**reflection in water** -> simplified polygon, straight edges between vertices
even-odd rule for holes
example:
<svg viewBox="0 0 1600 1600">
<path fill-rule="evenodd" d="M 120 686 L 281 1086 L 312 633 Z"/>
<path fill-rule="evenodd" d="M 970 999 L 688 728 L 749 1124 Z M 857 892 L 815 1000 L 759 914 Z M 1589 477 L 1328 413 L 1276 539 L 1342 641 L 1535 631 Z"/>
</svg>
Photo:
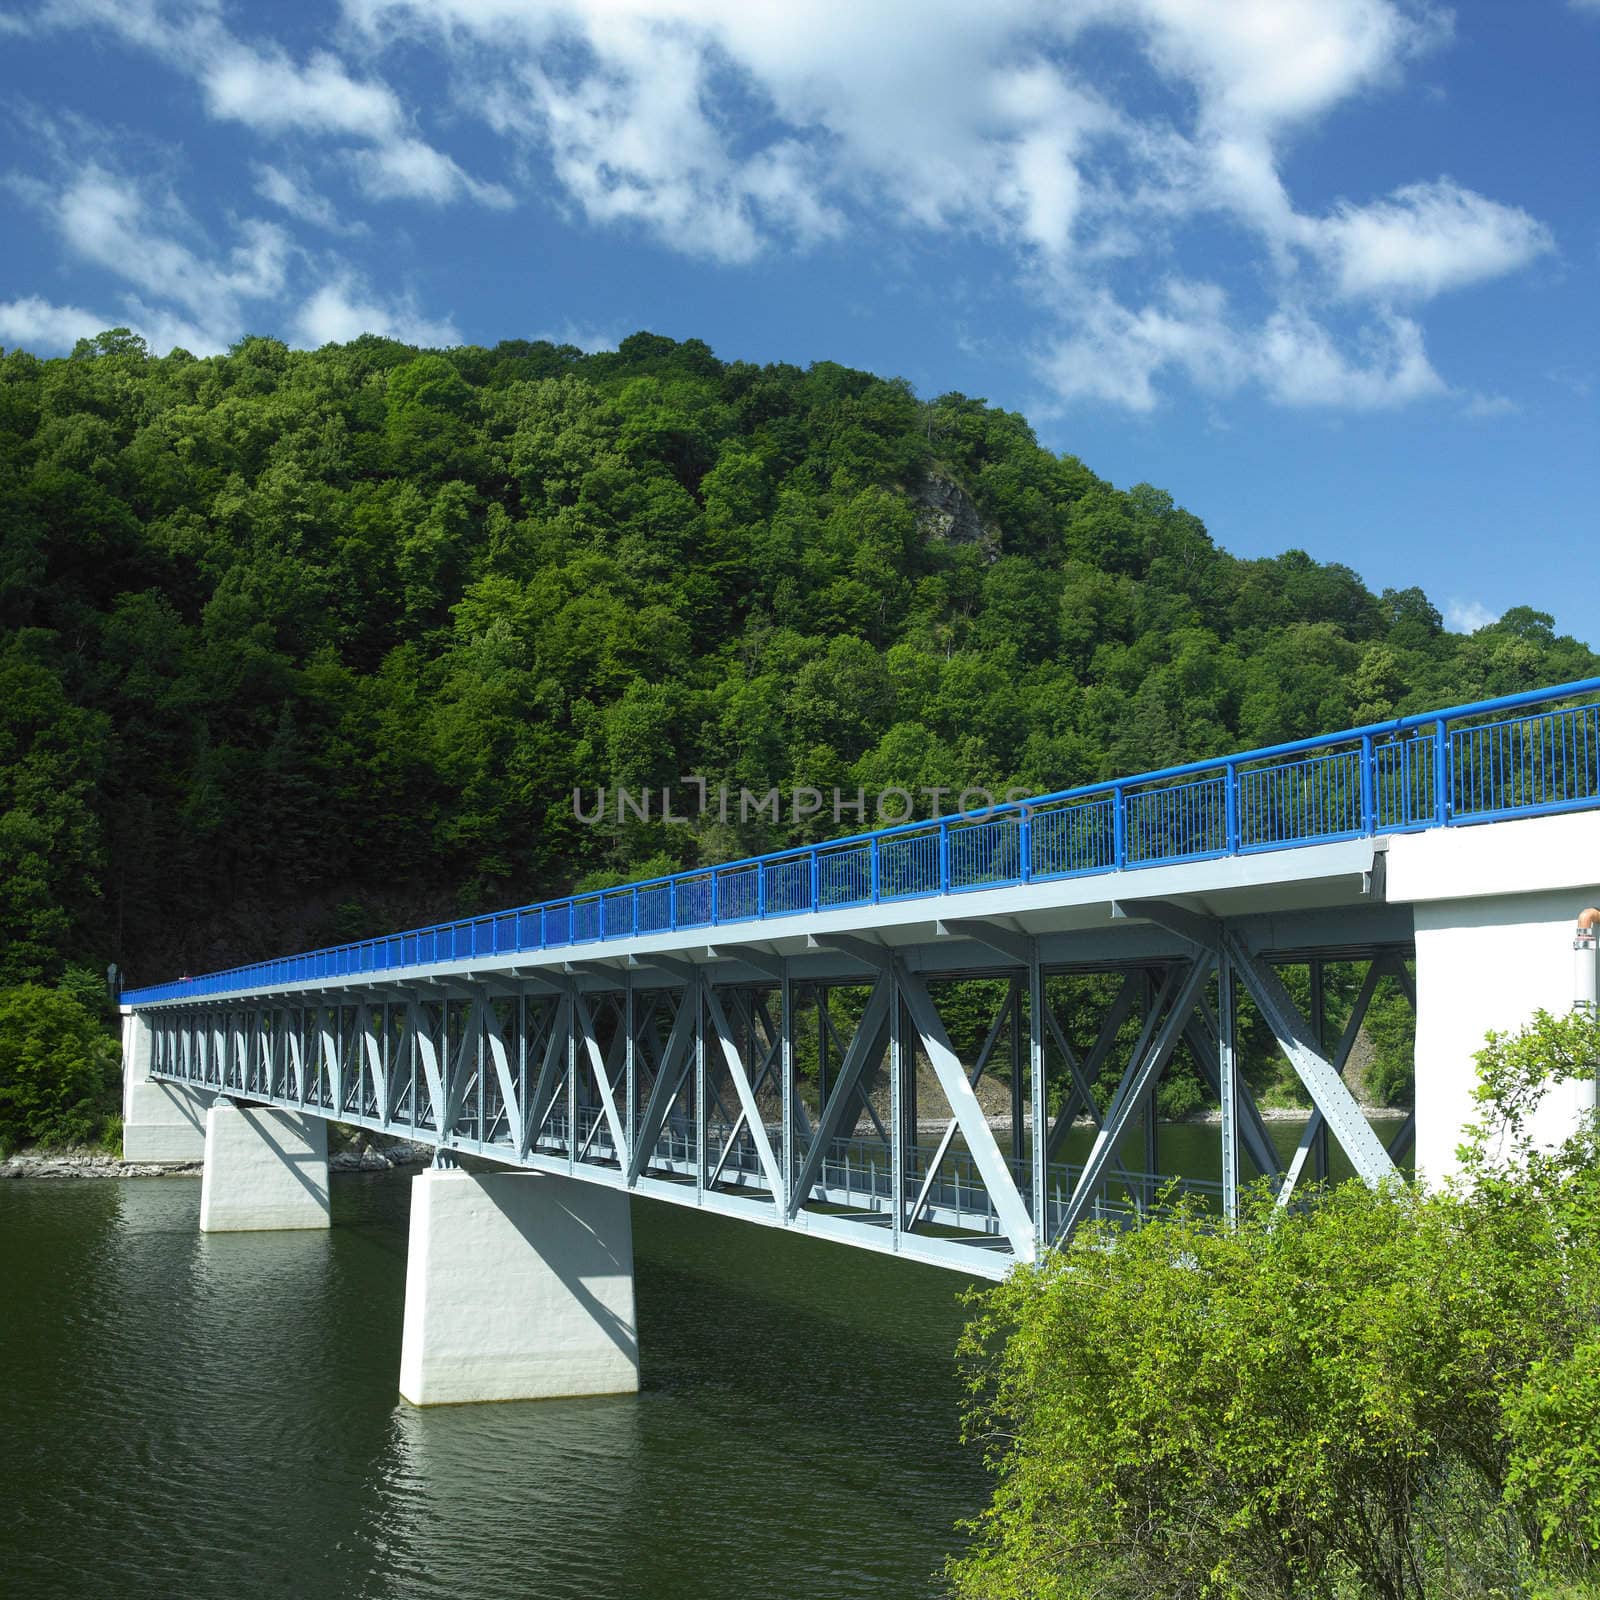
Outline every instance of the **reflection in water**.
<svg viewBox="0 0 1600 1600">
<path fill-rule="evenodd" d="M 331 1231 L 200 1235 L 197 1179 L 0 1183 L 0 1568 L 5 1594 L 45 1600 L 92 1596 L 402 1600 L 519 1596 L 534 1600 L 776 1600 L 930 1595 L 956 1521 L 981 1505 L 987 1489 L 976 1458 L 956 1440 L 960 1393 L 950 1357 L 962 1318 L 957 1275 L 644 1201 L 634 1211 L 643 1392 L 618 1398 L 413 1410 L 396 1400 L 410 1179 L 353 1175 L 336 1179 Z M 1161 1130 L 1162 1165 L 1214 1176 L 1218 1130 L 1188 1125 Z M 1300 1127 L 1274 1122 L 1273 1139 L 1292 1151 Z"/>
<path fill-rule="evenodd" d="M 959 1277 L 646 1202 L 634 1210 L 644 1391 L 633 1397 L 417 1410 L 396 1401 L 409 1180 L 404 1177 L 337 1179 L 332 1231 L 200 1236 L 197 1180 L 0 1184 L 0 1371 L 1 1564 L 7 1593 L 42 1600 L 81 1596 L 488 1597 L 785 1600 L 804 1591 L 841 1597 L 930 1594 L 955 1521 L 982 1502 L 979 1465 L 955 1440 L 959 1395 L 950 1356 L 961 1319 Z"/>
</svg>

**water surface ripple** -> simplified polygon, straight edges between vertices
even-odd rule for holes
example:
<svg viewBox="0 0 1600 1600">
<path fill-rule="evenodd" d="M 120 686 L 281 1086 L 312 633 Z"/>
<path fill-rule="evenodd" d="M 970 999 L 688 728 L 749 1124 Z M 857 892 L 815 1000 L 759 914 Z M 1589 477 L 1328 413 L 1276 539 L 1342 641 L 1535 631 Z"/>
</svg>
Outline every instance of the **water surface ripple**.
<svg viewBox="0 0 1600 1600">
<path fill-rule="evenodd" d="M 956 1523 L 984 1501 L 979 1462 L 956 1439 L 960 1392 L 951 1357 L 962 1319 L 959 1276 L 648 1202 L 634 1202 L 643 1392 L 607 1399 L 413 1410 L 396 1398 L 409 1177 L 337 1177 L 330 1232 L 205 1236 L 197 1231 L 197 1179 L 0 1183 L 0 1587 L 15 1600 L 167 1597 L 593 1600 L 772 1600 L 931 1596 Z"/>
</svg>

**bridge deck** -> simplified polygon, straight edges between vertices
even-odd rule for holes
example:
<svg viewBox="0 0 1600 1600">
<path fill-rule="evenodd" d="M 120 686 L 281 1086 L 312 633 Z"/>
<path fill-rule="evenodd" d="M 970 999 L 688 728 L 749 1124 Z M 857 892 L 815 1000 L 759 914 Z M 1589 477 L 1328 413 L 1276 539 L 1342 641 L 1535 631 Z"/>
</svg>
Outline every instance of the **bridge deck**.
<svg viewBox="0 0 1600 1600">
<path fill-rule="evenodd" d="M 1220 1183 L 1187 1187 L 1228 1213 L 1253 1170 L 1286 1198 L 1323 1161 L 1329 1133 L 1369 1182 L 1393 1171 L 1409 1130 L 1387 1148 L 1364 1119 L 1340 1076 L 1367 1007 L 1384 984 L 1410 998 L 1411 909 L 1385 901 L 1385 863 L 1394 835 L 1593 808 L 1600 803 L 1600 679 L 1080 790 L 991 813 L 902 828 L 144 989 L 125 996 L 149 1076 L 467 1152 L 994 1277 L 1096 1216 L 1135 1221 L 1155 1203 L 1154 1087 L 1181 1048 L 1221 1106 Z M 1235 1063 L 1235 992 L 1249 995 L 1314 1102 L 1312 1122 L 1293 1161 L 1279 1160 Z M 941 1012 L 956 978 L 987 977 L 993 1011 L 981 1049 L 957 1052 Z M 1365 968 L 1353 1011 L 1331 1038 L 1322 975 L 1334 960 Z M 1011 1091 L 1009 1126 L 995 1127 L 973 1087 L 996 1069 Z M 1082 1005 L 1062 1007 L 1063 984 L 1096 973 L 1099 1013 L 1085 1034 Z M 1298 962 L 1308 969 L 1309 1015 L 1290 997 L 1279 972 Z M 1074 1120 L 1096 1130 L 1083 1162 L 1064 1158 Z M 1123 1070 L 1109 1106 L 1091 1089 L 1113 1059 Z M 820 1092 L 810 1107 L 799 1083 L 802 1045 Z M 940 1104 L 919 1109 L 919 1078 L 932 1072 Z M 936 1111 L 932 1144 L 919 1135 L 921 1109 Z M 1143 1157 L 1125 1153 L 1143 1128 Z"/>
<path fill-rule="evenodd" d="M 935 822 L 904 826 L 598 892 L 357 942 L 132 991 L 124 999 L 134 1008 L 216 996 L 316 990 L 339 980 L 518 964 L 512 958 L 603 949 L 654 950 L 749 938 L 751 926 L 816 929 L 896 926 L 895 907 L 910 906 L 905 918 L 927 920 L 929 902 L 946 902 L 936 915 L 978 917 L 1102 903 L 1120 896 L 1103 888 L 1076 891 L 1075 881 L 1137 874 L 1150 880 L 1136 892 L 1151 898 L 1182 892 L 1162 879 L 1181 864 L 1209 863 L 1211 889 L 1309 882 L 1352 869 L 1323 854 L 1332 843 L 1593 807 L 1600 803 L 1600 679 L 1592 679 L 1071 790 Z M 1316 904 L 1287 895 L 1280 904 Z"/>
</svg>

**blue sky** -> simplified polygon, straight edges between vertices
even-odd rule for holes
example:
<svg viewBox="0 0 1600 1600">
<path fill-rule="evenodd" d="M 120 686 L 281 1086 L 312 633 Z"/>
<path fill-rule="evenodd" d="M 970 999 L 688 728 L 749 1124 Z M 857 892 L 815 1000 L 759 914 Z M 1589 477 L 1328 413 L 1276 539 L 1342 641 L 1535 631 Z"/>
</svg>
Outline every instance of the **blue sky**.
<svg viewBox="0 0 1600 1600">
<path fill-rule="evenodd" d="M 598 349 L 639 328 L 705 340 L 726 359 L 842 362 L 909 379 L 924 396 L 955 389 L 1025 413 L 1048 448 L 1073 452 L 1113 482 L 1161 484 L 1240 555 L 1299 547 L 1355 567 L 1375 588 L 1421 583 L 1460 628 L 1525 603 L 1553 613 L 1560 629 L 1600 642 L 1600 281 L 1600 0 L 998 0 L 350 0 L 252 7 L 185 0 L 0 0 L 0 345 L 53 354 L 112 324 L 205 354 L 259 331 L 309 347 L 369 330 L 432 344 L 551 336 Z"/>
</svg>

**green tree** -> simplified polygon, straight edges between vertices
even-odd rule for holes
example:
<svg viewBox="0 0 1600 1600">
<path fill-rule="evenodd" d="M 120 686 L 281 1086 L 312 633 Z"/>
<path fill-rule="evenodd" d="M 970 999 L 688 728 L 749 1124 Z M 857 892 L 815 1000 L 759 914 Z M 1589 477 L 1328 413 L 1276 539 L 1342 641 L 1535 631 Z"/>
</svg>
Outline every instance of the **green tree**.
<svg viewBox="0 0 1600 1600">
<path fill-rule="evenodd" d="M 118 1090 L 119 1052 L 92 1006 L 65 989 L 50 989 L 37 984 L 22 984 L 0 989 L 0 1154 L 27 1143 L 47 1146 L 91 1142 L 102 1136 L 114 1116 Z"/>
<path fill-rule="evenodd" d="M 1531 1595 L 1538 1581 L 1582 1578 L 1595 1561 L 1600 1467 L 1593 1444 L 1599 1397 L 1594 1330 L 1600 1322 L 1600 1181 L 1593 1119 L 1558 1151 L 1539 1150 L 1526 1134 L 1532 1107 L 1552 1083 L 1594 1077 L 1600 1028 L 1589 1016 L 1540 1017 L 1518 1034 L 1492 1038 L 1479 1058 L 1483 1120 L 1465 1152 L 1470 1184 L 1439 1193 L 1347 1183 L 1288 1213 L 1259 1191 L 1229 1227 L 1184 1204 L 1132 1234 L 1096 1227 L 981 1297 L 962 1347 L 973 1377 L 969 1433 L 984 1440 L 997 1485 L 968 1550 L 948 1568 L 956 1595 L 985 1600 L 1149 1595 L 1239 1597 Z"/>
</svg>

